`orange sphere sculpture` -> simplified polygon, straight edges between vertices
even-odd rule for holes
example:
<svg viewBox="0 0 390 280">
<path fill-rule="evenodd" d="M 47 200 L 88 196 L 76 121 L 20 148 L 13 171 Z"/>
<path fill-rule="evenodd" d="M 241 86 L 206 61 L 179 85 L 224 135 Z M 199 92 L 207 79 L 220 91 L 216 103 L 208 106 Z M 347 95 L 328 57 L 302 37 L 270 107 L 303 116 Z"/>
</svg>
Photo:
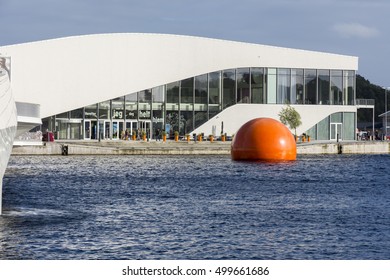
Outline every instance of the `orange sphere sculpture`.
<svg viewBox="0 0 390 280">
<path fill-rule="evenodd" d="M 257 118 L 245 123 L 238 131 L 234 137 L 231 147 L 231 155 L 233 160 L 268 160 L 272 161 L 287 160 L 287 161 L 296 159 L 296 143 L 292 134 L 288 128 L 279 121 L 269 118 Z"/>
</svg>

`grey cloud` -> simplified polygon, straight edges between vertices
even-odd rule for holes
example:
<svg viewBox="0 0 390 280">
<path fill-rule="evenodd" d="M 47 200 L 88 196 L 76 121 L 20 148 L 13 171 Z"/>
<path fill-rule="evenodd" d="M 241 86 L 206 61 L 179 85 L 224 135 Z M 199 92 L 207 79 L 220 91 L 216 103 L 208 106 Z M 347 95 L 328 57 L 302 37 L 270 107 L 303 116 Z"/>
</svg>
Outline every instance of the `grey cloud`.
<svg viewBox="0 0 390 280">
<path fill-rule="evenodd" d="M 336 24 L 333 26 L 333 30 L 339 34 L 340 36 L 348 38 L 354 37 L 361 38 L 369 38 L 376 37 L 380 35 L 380 32 L 375 28 L 366 26 L 362 24 L 358 23 L 339 23 L 341 24 Z"/>
</svg>

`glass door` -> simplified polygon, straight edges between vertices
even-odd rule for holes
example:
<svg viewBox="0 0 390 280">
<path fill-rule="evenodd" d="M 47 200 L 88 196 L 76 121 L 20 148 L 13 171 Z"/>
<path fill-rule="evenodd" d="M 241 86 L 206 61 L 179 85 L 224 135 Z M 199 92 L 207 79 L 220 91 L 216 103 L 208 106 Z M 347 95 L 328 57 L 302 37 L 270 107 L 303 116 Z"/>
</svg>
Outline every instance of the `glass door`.
<svg viewBox="0 0 390 280">
<path fill-rule="evenodd" d="M 110 121 L 104 121 L 104 139 L 110 139 L 110 130 L 111 128 Z"/>
<path fill-rule="evenodd" d="M 331 123 L 330 126 L 330 140 L 334 140 L 334 141 L 338 140 L 342 140 L 342 123 Z"/>
<path fill-rule="evenodd" d="M 98 131 L 99 135 L 99 141 L 104 139 L 104 121 L 100 120 L 99 123 L 99 133 Z"/>
<path fill-rule="evenodd" d="M 84 120 L 84 140 L 90 140 L 91 138 L 91 121 L 89 120 Z"/>
<path fill-rule="evenodd" d="M 115 140 L 122 139 L 122 135 L 124 130 L 124 123 L 123 121 L 119 121 L 115 120 L 116 121 L 112 121 L 112 138 Z"/>
<path fill-rule="evenodd" d="M 152 128 L 151 121 L 149 120 L 147 121 L 140 121 L 138 122 L 139 126 L 139 130 L 142 132 L 140 133 L 145 132 L 146 134 L 147 139 L 150 139 L 151 135 Z"/>
<path fill-rule="evenodd" d="M 138 121 L 136 120 L 127 120 L 126 123 L 126 130 L 128 131 L 129 135 L 132 135 L 133 131 L 137 131 L 137 129 Z"/>
<path fill-rule="evenodd" d="M 98 138 L 98 124 L 96 120 L 94 122 L 92 119 L 91 124 L 91 135 L 90 139 L 97 140 Z"/>
</svg>

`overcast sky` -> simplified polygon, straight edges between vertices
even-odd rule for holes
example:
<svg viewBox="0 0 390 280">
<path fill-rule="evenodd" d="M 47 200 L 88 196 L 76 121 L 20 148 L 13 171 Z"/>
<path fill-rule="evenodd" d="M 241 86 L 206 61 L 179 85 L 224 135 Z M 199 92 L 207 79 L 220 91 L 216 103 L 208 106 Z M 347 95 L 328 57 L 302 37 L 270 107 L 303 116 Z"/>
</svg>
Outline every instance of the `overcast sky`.
<svg viewBox="0 0 390 280">
<path fill-rule="evenodd" d="M 372 82 L 381 86 L 390 86 L 390 74 L 389 70 L 390 54 L 390 0 L 230 0 L 0 0 L 0 46 L 61 37 L 85 34 L 120 32 L 162 33 L 192 35 L 311 50 L 359 56 L 359 73 Z"/>
</svg>

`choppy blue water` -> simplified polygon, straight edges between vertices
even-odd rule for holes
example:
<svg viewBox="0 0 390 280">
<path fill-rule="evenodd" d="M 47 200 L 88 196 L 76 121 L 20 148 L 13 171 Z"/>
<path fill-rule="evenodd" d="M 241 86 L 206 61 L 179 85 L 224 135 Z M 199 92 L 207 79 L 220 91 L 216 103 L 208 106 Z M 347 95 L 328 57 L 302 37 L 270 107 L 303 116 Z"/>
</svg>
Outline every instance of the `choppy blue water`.
<svg viewBox="0 0 390 280">
<path fill-rule="evenodd" d="M 124 156 L 12 157 L 4 179 L 3 200 L 4 213 L 0 218 L 0 259 L 390 259 L 390 155 L 333 155 L 329 156 L 300 156 L 296 162 L 284 163 L 234 162 L 227 156 Z"/>
</svg>

